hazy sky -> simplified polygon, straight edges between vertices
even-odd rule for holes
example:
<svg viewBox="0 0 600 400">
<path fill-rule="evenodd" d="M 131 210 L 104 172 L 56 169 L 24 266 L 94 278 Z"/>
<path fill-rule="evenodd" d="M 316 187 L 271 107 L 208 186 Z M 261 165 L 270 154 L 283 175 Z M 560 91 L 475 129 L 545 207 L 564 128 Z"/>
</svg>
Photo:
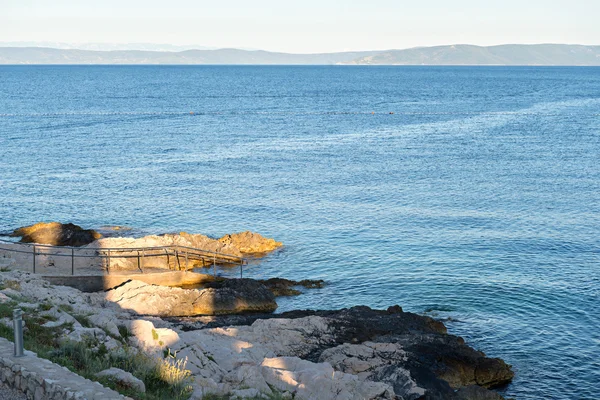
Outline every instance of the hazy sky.
<svg viewBox="0 0 600 400">
<path fill-rule="evenodd" d="M 392 0 L 333 1 L 321 0 L 288 1 L 284 0 L 224 0 L 218 1 L 179 0 L 0 0 L 0 42 L 31 41 L 131 43 L 136 42 L 166 43 L 182 45 L 197 44 L 206 46 L 256 48 L 299 53 L 404 48 L 418 46 L 465 43 L 484 45 L 507 43 L 563 43 L 600 44 L 600 0 Z"/>
</svg>

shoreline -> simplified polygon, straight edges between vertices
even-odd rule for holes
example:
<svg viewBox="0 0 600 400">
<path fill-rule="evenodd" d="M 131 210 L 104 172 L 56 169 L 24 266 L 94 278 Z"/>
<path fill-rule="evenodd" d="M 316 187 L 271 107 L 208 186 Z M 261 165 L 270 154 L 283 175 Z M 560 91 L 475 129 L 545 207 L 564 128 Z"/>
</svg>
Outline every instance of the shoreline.
<svg viewBox="0 0 600 400">
<path fill-rule="evenodd" d="M 136 265 L 124 260 L 117 270 L 105 269 L 92 256 L 87 271 L 93 271 L 101 284 L 91 284 L 91 276 L 48 273 L 47 269 L 64 270 L 59 260 L 39 255 L 38 272 L 45 270 L 46 276 L 23 271 L 23 258 L 5 262 L 0 275 L 0 303 L 4 303 L 4 317 L 0 322 L 10 331 L 9 307 L 26 309 L 28 326 L 44 336 L 50 327 L 59 339 L 53 338 L 42 344 L 31 338 L 28 343 L 54 361 L 66 362 L 53 356 L 65 347 L 77 349 L 96 364 L 108 367 L 104 358 L 112 360 L 119 354 L 138 355 L 155 368 L 169 368 L 182 379 L 167 385 L 175 399 L 247 398 L 344 399 L 391 399 L 399 397 L 409 400 L 442 398 L 459 400 L 503 398 L 491 389 L 508 384 L 515 375 L 510 366 L 498 358 L 491 358 L 467 345 L 462 338 L 448 334 L 444 323 L 427 316 L 406 312 L 398 305 L 382 310 L 359 306 L 337 310 L 295 310 L 276 314 L 276 297 L 302 295 L 298 288 L 317 289 L 325 285 L 323 281 L 294 281 L 278 278 L 264 280 L 224 278 L 191 272 L 187 268 L 174 271 L 168 257 L 154 261 L 155 273 L 131 274 Z M 250 232 L 225 236 L 217 240 L 185 233 L 146 237 L 138 239 L 121 238 L 109 239 L 110 246 L 138 244 L 152 245 L 170 243 L 207 243 L 239 254 L 268 253 L 282 244 Z M 68 251 L 97 252 L 104 241 L 78 227 L 53 223 L 30 227 L 32 237 L 69 245 L 65 240 L 76 240 L 80 247 L 67 247 Z M 136 367 L 129 365 L 120 375 L 132 373 L 151 387 L 153 383 Z M 74 371 L 92 380 L 101 372 L 97 366 Z M 101 381 L 116 389 L 122 389 L 123 382 Z M 195 282 L 193 289 L 179 283 L 186 279 Z M 78 236 L 82 231 L 87 236 L 87 243 Z"/>
<path fill-rule="evenodd" d="M 47 323 L 62 331 L 61 337 L 67 338 L 57 348 L 71 342 L 82 344 L 93 353 L 93 349 L 106 348 L 110 352 L 140 352 L 160 363 L 166 353 L 177 354 L 177 361 L 186 362 L 185 370 L 190 372 L 191 399 L 207 398 L 211 395 L 253 398 L 261 394 L 292 396 L 299 399 L 308 399 L 316 393 L 323 399 L 336 399 L 339 390 L 346 390 L 348 398 L 390 399 L 397 395 L 409 399 L 442 397 L 450 399 L 503 398 L 488 389 L 509 383 L 514 373 L 501 359 L 491 359 L 466 345 L 461 338 L 447 334 L 444 324 L 431 318 L 404 312 L 397 306 L 382 310 L 373 310 L 367 307 L 322 311 L 295 311 L 278 314 L 251 314 L 182 318 L 145 316 L 120 306 L 109 298 L 110 292 L 84 293 L 72 288 L 52 285 L 35 275 L 16 271 L 0 273 L 1 294 L 7 302 L 24 307 L 30 316 L 51 315 Z M 71 321 L 86 321 L 86 326 Z M 207 323 L 197 324 L 203 317 Z M 149 302 L 147 297 L 139 301 Z"/>
</svg>

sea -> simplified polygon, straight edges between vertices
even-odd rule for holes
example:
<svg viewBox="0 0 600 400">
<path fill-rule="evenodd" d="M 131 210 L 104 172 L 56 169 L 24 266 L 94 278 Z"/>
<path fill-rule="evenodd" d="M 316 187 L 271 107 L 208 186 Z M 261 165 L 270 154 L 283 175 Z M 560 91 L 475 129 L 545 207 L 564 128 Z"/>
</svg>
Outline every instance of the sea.
<svg viewBox="0 0 600 400">
<path fill-rule="evenodd" d="M 112 225 L 127 226 L 135 236 L 184 231 L 218 237 L 227 233 L 251 230 L 285 243 L 284 248 L 244 268 L 244 276 L 254 278 L 325 279 L 327 286 L 279 300 L 279 312 L 295 309 L 334 309 L 364 304 L 378 309 L 398 304 L 405 310 L 443 319 L 449 330 L 489 356 L 503 358 L 517 372 L 514 381 L 499 393 L 517 399 L 600 399 L 600 68 L 572 67 L 294 66 L 1 66 L 0 71 L 0 232 L 40 221 L 72 222 L 90 228 Z M 236 276 L 240 271 L 219 269 L 218 274 Z"/>
</svg>

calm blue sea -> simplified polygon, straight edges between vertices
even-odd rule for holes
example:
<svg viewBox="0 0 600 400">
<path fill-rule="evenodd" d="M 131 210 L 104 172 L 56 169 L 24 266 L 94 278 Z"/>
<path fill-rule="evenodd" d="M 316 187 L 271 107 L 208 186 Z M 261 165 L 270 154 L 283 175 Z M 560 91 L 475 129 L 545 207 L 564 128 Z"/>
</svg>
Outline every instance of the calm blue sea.
<svg viewBox="0 0 600 400">
<path fill-rule="evenodd" d="M 280 301 L 280 311 L 301 308 L 337 308 L 363 304 L 379 308 L 399 303 L 406 310 L 449 319 L 448 328 L 488 355 L 501 357 L 514 366 L 517 378 L 502 394 L 520 399 L 600 399 L 600 68 L 468 67 L 77 66 L 0 66 L 0 232 L 43 220 L 71 221 L 90 228 L 108 224 L 129 225 L 137 235 L 185 230 L 217 236 L 235 231 L 254 230 L 284 242 L 286 248 L 247 270 L 247 277 L 325 278 L 328 287 Z"/>
</svg>

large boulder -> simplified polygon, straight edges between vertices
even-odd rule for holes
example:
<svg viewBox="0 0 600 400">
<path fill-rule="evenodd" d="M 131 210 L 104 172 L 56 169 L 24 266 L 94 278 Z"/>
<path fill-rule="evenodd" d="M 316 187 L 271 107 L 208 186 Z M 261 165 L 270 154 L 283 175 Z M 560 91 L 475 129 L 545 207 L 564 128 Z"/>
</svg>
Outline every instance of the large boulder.
<svg viewBox="0 0 600 400">
<path fill-rule="evenodd" d="M 273 312 L 277 306 L 272 293 L 260 282 L 249 279 L 231 279 L 213 283 L 211 287 L 203 289 L 185 289 L 152 285 L 137 281 L 131 281 L 106 293 L 106 299 L 118 305 L 124 309 L 131 310 L 142 315 L 151 315 L 164 317 L 171 316 L 185 316 L 231 314 L 247 312 Z"/>
<path fill-rule="evenodd" d="M 77 225 L 71 223 L 63 224 L 58 222 L 42 223 L 44 222 L 19 228 L 14 231 L 10 236 L 15 237 L 21 237 L 20 242 L 27 243 L 34 243 L 58 246 L 71 246 L 78 247 L 87 245 L 103 237 L 97 232 L 93 230 L 86 230 Z"/>
<path fill-rule="evenodd" d="M 156 328 L 152 322 L 140 319 L 129 321 L 127 328 L 131 336 L 129 338 L 129 342 L 137 348 L 151 354 L 158 354 L 180 340 L 177 332 L 167 328 Z"/>
<path fill-rule="evenodd" d="M 273 251 L 282 246 L 282 243 L 270 238 L 266 238 L 257 233 L 246 231 L 245 232 L 230 234 L 224 236 L 217 240 L 223 244 L 234 247 L 242 254 L 265 254 Z"/>
<path fill-rule="evenodd" d="M 144 382 L 134 376 L 130 373 L 125 371 L 118 368 L 113 367 L 97 373 L 96 376 L 102 378 L 107 378 L 117 383 L 121 386 L 127 387 L 132 389 L 138 392 L 145 393 L 146 390 Z"/>
</svg>

